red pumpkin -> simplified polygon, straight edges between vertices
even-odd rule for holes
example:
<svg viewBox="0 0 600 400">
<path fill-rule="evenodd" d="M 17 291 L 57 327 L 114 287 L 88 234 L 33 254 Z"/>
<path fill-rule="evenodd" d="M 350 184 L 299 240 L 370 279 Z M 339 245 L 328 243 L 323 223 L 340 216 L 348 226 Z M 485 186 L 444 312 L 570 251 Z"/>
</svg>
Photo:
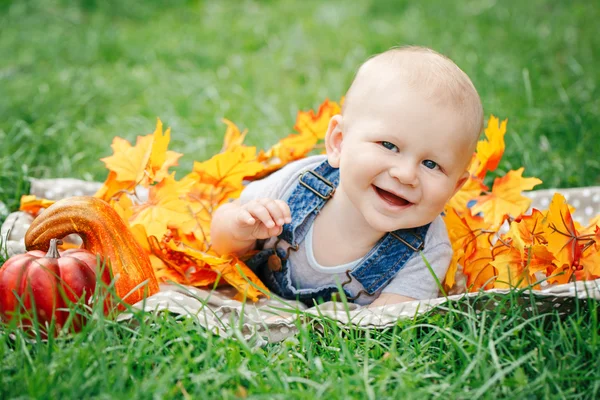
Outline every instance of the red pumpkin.
<svg viewBox="0 0 600 400">
<path fill-rule="evenodd" d="M 6 321 L 10 321 L 15 313 L 21 311 L 23 307 L 30 312 L 35 311 L 39 324 L 43 327 L 54 318 L 57 329 L 64 325 L 69 315 L 66 309 L 70 302 L 79 302 L 83 296 L 83 300 L 87 305 L 96 287 L 96 271 L 98 263 L 95 255 L 88 251 L 80 249 L 68 250 L 59 255 L 57 248 L 57 239 L 52 239 L 47 254 L 37 250 L 14 256 L 7 260 L 0 269 L 0 318 Z M 105 268 L 101 277 L 102 282 L 108 285 L 111 281 L 109 268 Z M 81 319 L 75 319 L 73 328 L 78 329 L 81 323 Z M 105 311 L 108 311 L 110 298 L 105 303 Z M 32 322 L 23 320 L 24 324 L 28 325 Z"/>
<path fill-rule="evenodd" d="M 55 238 L 61 238 L 69 234 L 76 234 L 80 236 L 83 242 L 83 248 L 94 254 L 100 254 L 109 266 L 115 279 L 114 285 L 117 296 L 130 304 L 134 304 L 159 291 L 158 282 L 148 255 L 136 240 L 126 224 L 117 213 L 106 201 L 88 196 L 77 196 L 63 199 L 58 201 L 40 214 L 32 223 L 25 236 L 26 250 L 47 250 L 50 239 Z"/>
</svg>

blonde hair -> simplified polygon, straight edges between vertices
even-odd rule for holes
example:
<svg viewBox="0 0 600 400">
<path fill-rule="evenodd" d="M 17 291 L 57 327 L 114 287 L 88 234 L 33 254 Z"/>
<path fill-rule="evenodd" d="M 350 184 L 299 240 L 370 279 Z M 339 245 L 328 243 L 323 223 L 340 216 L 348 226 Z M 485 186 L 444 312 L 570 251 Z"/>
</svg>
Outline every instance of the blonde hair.
<svg viewBox="0 0 600 400">
<path fill-rule="evenodd" d="M 410 87 L 420 91 L 437 103 L 449 104 L 462 114 L 470 132 L 475 136 L 476 142 L 483 128 L 484 118 L 483 109 L 479 95 L 469 77 L 449 58 L 429 48 L 414 46 L 403 46 L 405 47 L 394 48 L 372 57 L 360 66 L 349 89 L 346 94 L 342 114 L 347 109 L 357 85 L 363 76 L 375 74 L 381 86 L 385 87 L 389 81 L 400 79 Z M 390 75 L 383 73 L 389 71 Z"/>
</svg>

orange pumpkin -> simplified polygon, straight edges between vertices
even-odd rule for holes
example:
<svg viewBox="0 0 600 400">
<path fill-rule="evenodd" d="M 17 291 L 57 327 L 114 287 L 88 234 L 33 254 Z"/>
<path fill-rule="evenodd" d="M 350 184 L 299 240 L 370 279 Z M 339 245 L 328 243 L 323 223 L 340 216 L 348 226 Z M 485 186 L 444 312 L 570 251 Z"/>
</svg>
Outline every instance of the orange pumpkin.
<svg viewBox="0 0 600 400">
<path fill-rule="evenodd" d="M 132 304 L 158 292 L 159 288 L 150 260 L 147 254 L 135 239 L 124 222 L 114 209 L 107 203 L 100 199 L 88 196 L 78 196 L 60 200 L 42 212 L 32 223 L 25 236 L 25 245 L 28 250 L 47 250 L 51 238 L 63 237 L 69 234 L 77 234 L 82 238 L 83 248 L 94 254 L 99 254 L 107 263 L 112 273 L 116 294 L 126 302 Z"/>
<path fill-rule="evenodd" d="M 7 260 L 0 269 L 0 317 L 6 321 L 10 321 L 15 315 L 21 311 L 21 307 L 30 312 L 35 312 L 39 323 L 43 329 L 54 318 L 57 330 L 64 325 L 69 315 L 67 308 L 71 302 L 79 302 L 83 296 L 83 301 L 88 304 L 96 286 L 96 272 L 98 261 L 96 256 L 84 250 L 68 250 L 59 255 L 57 248 L 57 240 L 52 238 L 47 255 L 40 251 L 31 251 L 27 253 L 16 255 Z M 111 275 L 106 267 L 100 279 L 107 285 L 111 283 Z M 79 318 L 74 318 L 74 329 L 79 329 L 83 320 Z M 26 327 L 31 325 L 31 320 L 24 314 L 22 322 Z M 105 304 L 105 312 L 109 309 L 111 299 L 107 298 Z"/>
</svg>

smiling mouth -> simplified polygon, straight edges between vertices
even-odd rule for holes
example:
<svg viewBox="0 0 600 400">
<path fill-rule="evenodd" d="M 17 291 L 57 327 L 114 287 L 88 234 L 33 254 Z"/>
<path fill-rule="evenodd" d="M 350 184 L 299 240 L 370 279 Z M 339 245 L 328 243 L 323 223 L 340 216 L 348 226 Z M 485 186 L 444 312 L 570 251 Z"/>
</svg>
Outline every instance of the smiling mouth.
<svg viewBox="0 0 600 400">
<path fill-rule="evenodd" d="M 406 207 L 414 204 L 409 201 L 392 193 L 377 187 L 373 185 L 374 190 L 378 195 L 382 199 L 389 204 L 396 207 Z"/>
</svg>

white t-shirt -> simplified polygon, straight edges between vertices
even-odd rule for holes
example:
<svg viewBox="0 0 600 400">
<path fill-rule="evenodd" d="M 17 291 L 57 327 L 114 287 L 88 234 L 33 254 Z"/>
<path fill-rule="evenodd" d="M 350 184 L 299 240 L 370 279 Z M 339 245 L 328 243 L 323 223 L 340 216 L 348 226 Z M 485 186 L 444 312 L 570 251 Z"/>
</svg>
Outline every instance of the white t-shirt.
<svg viewBox="0 0 600 400">
<path fill-rule="evenodd" d="M 291 273 L 292 284 L 298 289 L 316 288 L 328 285 L 341 284 L 348 280 L 346 271 L 351 270 L 359 264 L 361 259 L 345 264 L 337 266 L 322 266 L 315 259 L 313 249 L 319 243 L 313 243 L 313 230 L 311 226 L 305 238 L 300 244 L 298 251 L 290 251 Z M 427 267 L 420 254 L 416 254 L 407 261 L 405 265 L 383 289 L 371 296 L 363 294 L 354 302 L 363 305 L 370 304 L 382 293 L 392 293 L 418 299 L 426 299 L 438 297 L 438 288 L 434 278 Z M 291 163 L 265 178 L 248 184 L 240 196 L 240 202 L 243 204 L 255 199 L 266 198 L 287 200 L 296 184 L 301 173 L 315 168 L 325 160 L 326 156 L 320 155 L 305 158 Z M 441 283 L 445 275 L 452 257 L 452 250 L 445 225 L 442 219 L 439 215 L 431 224 L 425 237 L 423 254 Z M 352 293 L 357 293 L 364 288 L 355 278 L 344 287 Z M 272 248 L 278 238 L 271 238 L 265 242 L 264 249 Z M 285 249 L 289 244 L 282 245 L 283 241 L 278 245 Z"/>
</svg>

